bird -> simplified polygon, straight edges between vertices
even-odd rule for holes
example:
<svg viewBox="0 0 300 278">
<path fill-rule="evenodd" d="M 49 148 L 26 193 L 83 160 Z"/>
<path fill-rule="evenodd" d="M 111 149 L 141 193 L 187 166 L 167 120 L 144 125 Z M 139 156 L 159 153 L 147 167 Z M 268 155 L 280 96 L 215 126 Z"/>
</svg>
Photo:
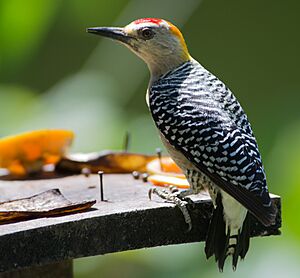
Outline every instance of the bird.
<svg viewBox="0 0 300 278">
<path fill-rule="evenodd" d="M 185 217 L 186 222 L 190 225 L 191 220 L 186 209 L 186 198 L 192 194 L 197 194 L 204 190 L 208 191 L 213 203 L 213 210 L 207 234 L 205 246 L 206 257 L 209 258 L 214 255 L 218 268 L 222 272 L 227 257 L 232 256 L 232 269 L 236 270 L 239 259 L 244 259 L 249 249 L 250 231 L 249 223 L 251 214 L 266 227 L 275 224 L 276 209 L 271 200 L 267 185 L 266 176 L 258 146 L 247 116 L 237 99 L 226 85 L 191 56 L 184 38 L 180 30 L 173 24 L 166 20 L 158 18 L 140 18 L 123 27 L 95 27 L 87 28 L 87 32 L 109 38 L 119 42 L 127 47 L 147 64 L 151 75 L 146 95 L 146 101 L 163 144 L 172 158 L 182 170 L 190 185 L 190 189 L 179 193 L 173 191 L 169 193 L 155 189 L 151 191 L 166 199 L 174 201 L 181 209 Z"/>
</svg>

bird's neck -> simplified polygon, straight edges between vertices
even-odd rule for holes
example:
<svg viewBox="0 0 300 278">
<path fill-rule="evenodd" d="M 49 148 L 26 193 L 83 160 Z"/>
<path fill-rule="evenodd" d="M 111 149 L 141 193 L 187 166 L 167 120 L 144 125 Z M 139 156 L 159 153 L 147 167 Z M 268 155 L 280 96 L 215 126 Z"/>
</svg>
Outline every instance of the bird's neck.
<svg viewBox="0 0 300 278">
<path fill-rule="evenodd" d="M 160 59 L 155 59 L 147 61 L 147 64 L 151 74 L 151 78 L 150 83 L 151 84 L 157 80 L 163 75 L 175 69 L 184 63 L 189 61 L 192 60 L 192 56 L 185 56 L 183 57 L 179 56 L 174 58 L 173 56 L 167 57 L 169 56 L 166 56 Z"/>
</svg>

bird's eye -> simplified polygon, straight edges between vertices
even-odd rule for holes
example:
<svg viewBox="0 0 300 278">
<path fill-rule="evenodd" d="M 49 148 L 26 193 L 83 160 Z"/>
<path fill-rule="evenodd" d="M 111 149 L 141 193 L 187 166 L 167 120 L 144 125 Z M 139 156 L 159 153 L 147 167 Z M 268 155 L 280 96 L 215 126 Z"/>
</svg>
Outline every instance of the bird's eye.
<svg viewBox="0 0 300 278">
<path fill-rule="evenodd" d="M 153 38 L 154 34 L 154 32 L 149 28 L 145 28 L 141 30 L 141 34 L 142 36 L 145 40 L 149 40 L 149 39 Z"/>
</svg>

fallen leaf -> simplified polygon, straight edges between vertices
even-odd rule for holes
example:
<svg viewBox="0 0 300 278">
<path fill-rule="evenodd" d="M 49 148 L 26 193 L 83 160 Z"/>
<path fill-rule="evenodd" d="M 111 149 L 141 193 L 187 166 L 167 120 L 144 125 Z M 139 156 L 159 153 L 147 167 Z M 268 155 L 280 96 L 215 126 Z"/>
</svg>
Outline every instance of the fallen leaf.
<svg viewBox="0 0 300 278">
<path fill-rule="evenodd" d="M 19 199 L 9 201 L 0 203 L 0 224 L 3 224 L 21 221 L 37 218 L 47 217 L 58 216 L 80 212 L 85 211 L 91 208 L 96 202 L 95 200 L 91 201 L 86 201 L 73 203 L 66 199 L 60 191 L 59 189 L 52 189 L 30 197 Z"/>
</svg>

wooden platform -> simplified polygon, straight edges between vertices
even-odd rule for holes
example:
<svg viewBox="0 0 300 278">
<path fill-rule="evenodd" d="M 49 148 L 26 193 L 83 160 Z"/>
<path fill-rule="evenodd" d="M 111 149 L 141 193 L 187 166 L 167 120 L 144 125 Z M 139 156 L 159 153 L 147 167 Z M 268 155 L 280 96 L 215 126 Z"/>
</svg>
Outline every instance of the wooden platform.
<svg viewBox="0 0 300 278">
<path fill-rule="evenodd" d="M 148 198 L 148 192 L 150 185 L 139 180 L 134 180 L 131 175 L 124 174 L 120 175 L 104 175 L 104 195 L 106 202 L 97 202 L 93 209 L 87 212 L 58 217 L 38 219 L 0 226 L 0 272 L 10 271 L 28 267 L 32 267 L 66 261 L 76 258 L 142 248 L 174 244 L 203 241 L 205 239 L 212 208 L 210 198 L 205 193 L 194 198 L 196 205 L 190 208 L 193 224 L 192 232 L 186 233 L 186 225 L 180 210 L 172 204 L 166 203 L 156 197 L 151 202 Z M 30 196 L 49 189 L 59 188 L 70 201 L 99 199 L 99 178 L 96 174 L 89 177 L 80 175 L 60 178 L 25 181 L 0 181 L 0 201 Z M 274 226 L 266 228 L 253 219 L 252 224 L 252 236 L 278 235 L 281 222 L 280 197 L 272 195 L 272 199 L 278 208 L 278 215 Z"/>
</svg>

